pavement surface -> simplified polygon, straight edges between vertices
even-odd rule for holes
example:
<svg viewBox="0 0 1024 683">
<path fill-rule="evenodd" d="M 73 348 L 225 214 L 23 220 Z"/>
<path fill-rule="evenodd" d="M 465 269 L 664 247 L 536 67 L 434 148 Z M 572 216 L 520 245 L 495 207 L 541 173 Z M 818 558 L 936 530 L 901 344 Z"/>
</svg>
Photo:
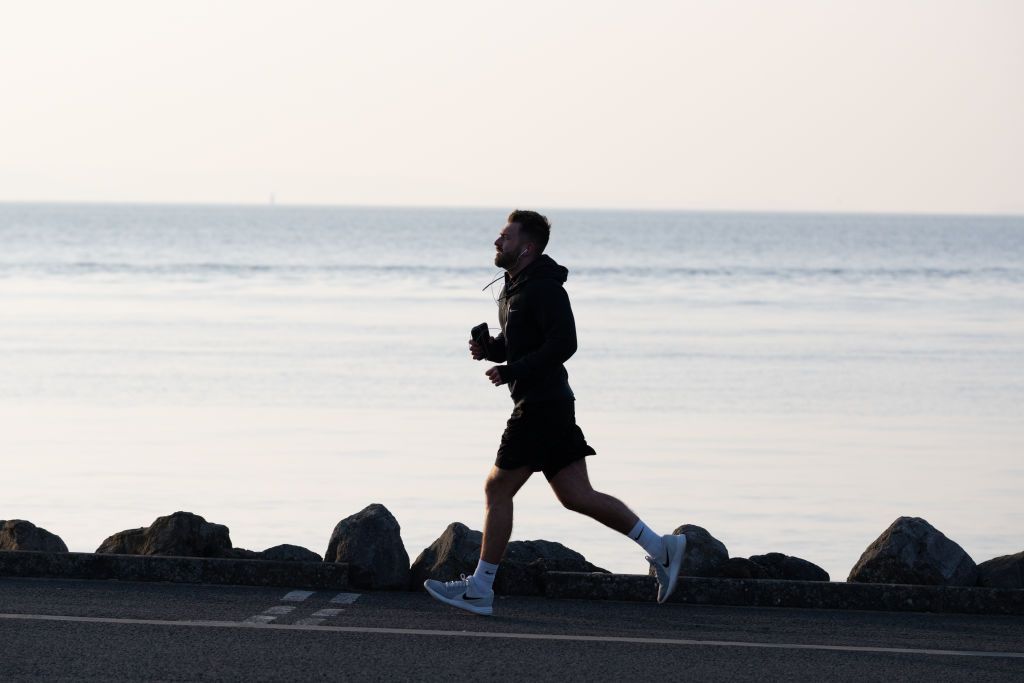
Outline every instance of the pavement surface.
<svg viewBox="0 0 1024 683">
<path fill-rule="evenodd" d="M 439 680 L 443 679 L 506 680 L 716 680 L 1005 681 L 1024 681 L 1024 617 L 751 608 L 514 597 L 497 599 L 494 617 L 479 617 L 436 603 L 424 593 L 315 591 L 272 588 L 108 581 L 0 578 L 0 681 L 45 680 Z"/>
</svg>

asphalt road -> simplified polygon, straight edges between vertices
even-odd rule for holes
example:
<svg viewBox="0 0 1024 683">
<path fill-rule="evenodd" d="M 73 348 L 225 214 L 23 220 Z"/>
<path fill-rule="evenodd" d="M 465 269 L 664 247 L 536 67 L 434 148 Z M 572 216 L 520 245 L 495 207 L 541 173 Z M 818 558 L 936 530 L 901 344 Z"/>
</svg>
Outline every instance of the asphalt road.
<svg viewBox="0 0 1024 683">
<path fill-rule="evenodd" d="M 0 681 L 45 680 L 296 680 L 319 679 L 372 680 L 625 680 L 833 680 L 882 681 L 1024 680 L 1024 617 L 1004 617 L 666 605 L 511 597 L 497 600 L 495 617 L 477 617 L 436 603 L 425 594 L 313 592 L 271 588 L 100 581 L 0 578 Z"/>
</svg>

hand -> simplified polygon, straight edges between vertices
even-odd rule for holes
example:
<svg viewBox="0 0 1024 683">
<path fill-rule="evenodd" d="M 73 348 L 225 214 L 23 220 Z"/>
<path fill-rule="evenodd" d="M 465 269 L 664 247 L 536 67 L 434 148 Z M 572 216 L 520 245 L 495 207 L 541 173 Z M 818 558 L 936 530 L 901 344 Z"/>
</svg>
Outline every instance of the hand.
<svg viewBox="0 0 1024 683">
<path fill-rule="evenodd" d="M 495 387 L 505 384 L 505 380 L 502 378 L 500 370 L 502 366 L 493 366 L 485 372 L 486 375 Z"/>
<path fill-rule="evenodd" d="M 483 349 L 480 344 L 473 340 L 469 340 L 469 348 L 471 356 L 474 360 L 481 360 L 485 358 Z"/>
</svg>

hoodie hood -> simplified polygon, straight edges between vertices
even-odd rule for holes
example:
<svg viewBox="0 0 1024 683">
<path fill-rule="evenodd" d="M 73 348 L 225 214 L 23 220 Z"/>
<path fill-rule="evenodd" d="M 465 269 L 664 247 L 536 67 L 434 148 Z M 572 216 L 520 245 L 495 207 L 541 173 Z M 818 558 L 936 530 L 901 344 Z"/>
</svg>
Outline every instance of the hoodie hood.
<svg viewBox="0 0 1024 683">
<path fill-rule="evenodd" d="M 559 284 L 564 284 L 567 280 L 569 272 L 567 268 L 559 264 L 546 254 L 542 254 L 513 279 L 506 276 L 506 289 L 508 294 L 512 294 L 527 282 L 535 280 L 554 280 Z"/>
</svg>

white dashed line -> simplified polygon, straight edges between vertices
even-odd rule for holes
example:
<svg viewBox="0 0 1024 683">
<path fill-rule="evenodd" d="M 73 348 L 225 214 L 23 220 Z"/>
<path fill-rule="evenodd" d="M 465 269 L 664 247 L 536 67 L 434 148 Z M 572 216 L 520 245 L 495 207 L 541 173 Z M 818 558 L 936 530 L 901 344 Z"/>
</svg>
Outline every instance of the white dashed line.
<svg viewBox="0 0 1024 683">
<path fill-rule="evenodd" d="M 293 606 L 273 606 L 264 611 L 264 614 L 273 615 L 277 616 L 284 615 L 291 613 L 296 608 Z"/>
<path fill-rule="evenodd" d="M 286 601 L 293 601 L 300 602 L 305 600 L 315 593 L 312 591 L 294 590 L 286 594 L 281 600 Z"/>
<path fill-rule="evenodd" d="M 262 623 L 266 624 L 272 622 L 279 616 L 288 614 L 295 610 L 295 606 L 274 606 L 265 610 L 262 614 L 253 616 L 246 619 L 244 623 Z"/>
<path fill-rule="evenodd" d="M 360 596 L 360 594 L 352 593 L 339 593 L 329 601 L 333 604 L 353 604 Z"/>
<path fill-rule="evenodd" d="M 295 621 L 295 625 L 312 626 L 317 626 L 323 623 L 325 620 L 321 618 L 302 618 Z"/>
<path fill-rule="evenodd" d="M 313 617 L 334 617 L 343 612 L 343 609 L 322 609 L 313 613 Z"/>
</svg>

